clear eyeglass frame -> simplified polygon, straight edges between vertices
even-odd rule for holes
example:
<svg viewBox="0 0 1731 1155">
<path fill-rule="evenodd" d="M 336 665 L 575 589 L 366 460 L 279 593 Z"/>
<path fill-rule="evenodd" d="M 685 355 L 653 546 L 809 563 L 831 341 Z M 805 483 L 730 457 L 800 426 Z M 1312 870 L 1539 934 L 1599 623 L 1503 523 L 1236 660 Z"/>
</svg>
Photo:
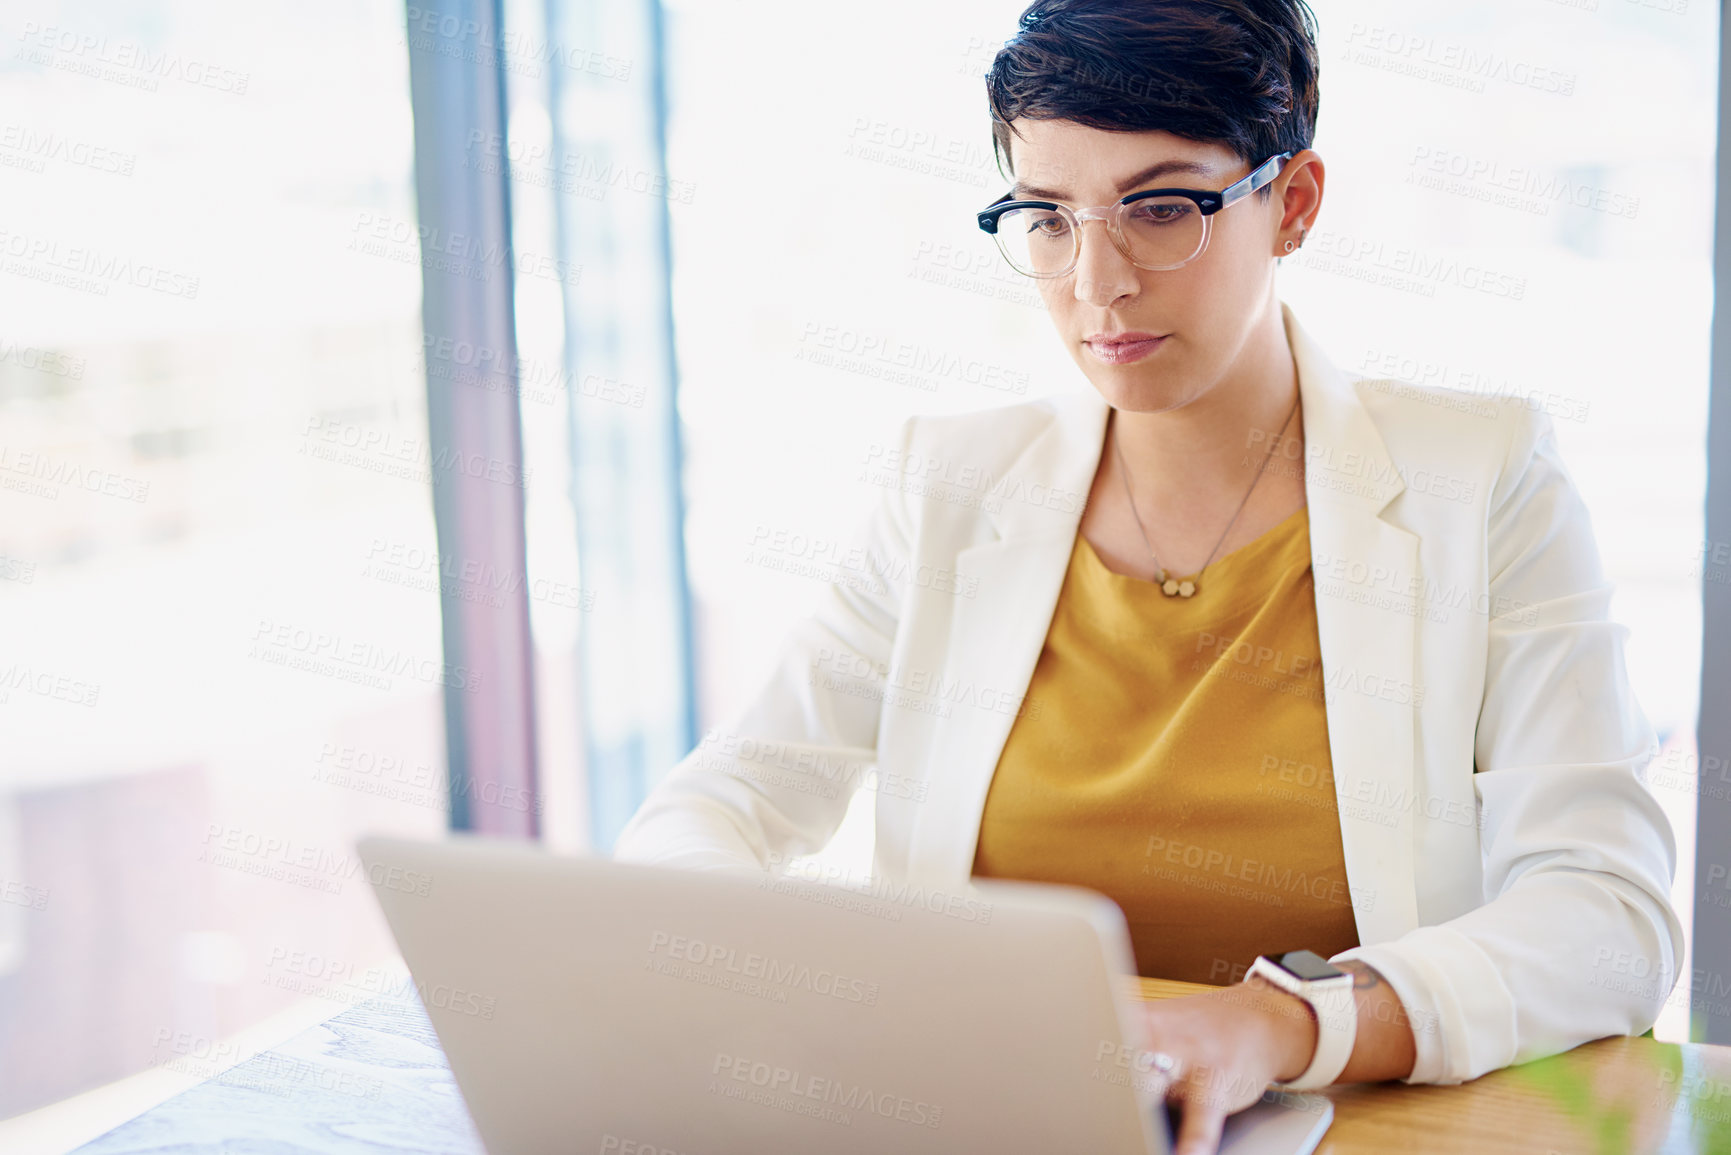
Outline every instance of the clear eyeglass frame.
<svg viewBox="0 0 1731 1155">
<path fill-rule="evenodd" d="M 992 236 L 1001 254 L 1010 266 L 1026 276 L 1044 279 L 1064 277 L 1074 271 L 1081 253 L 1081 222 L 1101 219 L 1107 226 L 1108 234 L 1117 250 L 1136 267 L 1156 271 L 1176 269 L 1200 257 L 1207 250 L 1213 216 L 1274 180 L 1294 153 L 1282 151 L 1256 166 L 1248 175 L 1221 191 L 1180 188 L 1163 188 L 1134 191 L 1114 204 L 1073 209 L 1058 202 L 1038 200 L 1015 200 L 1013 190 L 975 215 L 980 229 Z M 1136 260 L 1122 234 L 1122 221 L 1128 206 L 1138 201 L 1157 196 L 1180 196 L 1195 202 L 1202 217 L 1202 236 L 1194 253 L 1174 264 L 1149 265 Z M 1057 212 L 1066 217 L 1073 240 L 1073 253 L 1063 270 L 1053 272 L 1035 272 L 1019 267 L 1006 249 L 998 231 L 999 220 L 1007 211 L 1034 208 Z"/>
</svg>

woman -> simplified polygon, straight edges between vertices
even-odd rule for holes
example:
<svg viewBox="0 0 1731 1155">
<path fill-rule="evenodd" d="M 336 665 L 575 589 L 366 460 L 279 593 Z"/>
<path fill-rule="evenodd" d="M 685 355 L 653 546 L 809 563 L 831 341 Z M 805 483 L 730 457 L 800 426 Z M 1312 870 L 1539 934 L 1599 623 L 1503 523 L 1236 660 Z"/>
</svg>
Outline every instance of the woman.
<svg viewBox="0 0 1731 1155">
<path fill-rule="evenodd" d="M 619 858 L 748 870 L 821 849 L 844 814 L 856 767 L 878 766 L 876 874 L 959 890 L 984 875 L 1071 883 L 1106 892 L 1125 910 L 1141 973 L 1215 984 L 1220 990 L 1150 1005 L 1149 1034 L 1183 1114 L 1179 1153 L 1214 1151 L 1224 1115 L 1256 1101 L 1265 1086 L 1386 1080 L 1447 1084 L 1653 1023 L 1672 982 L 1635 993 L 1610 980 L 1613 960 L 1634 958 L 1675 981 L 1683 930 L 1670 901 L 1675 836 L 1635 774 L 1654 753 L 1653 735 L 1631 692 L 1590 525 L 1545 418 L 1523 406 L 1344 377 L 1275 295 L 1275 266 L 1317 226 L 1326 171 L 1311 143 L 1318 102 L 1314 17 L 1300 0 L 1036 0 L 987 76 L 995 142 L 1017 185 L 979 216 L 1010 264 L 1038 284 L 1055 327 L 1092 389 L 978 413 L 912 419 L 877 464 L 893 483 L 859 540 L 881 584 L 835 588 L 787 640 L 780 668 L 747 709 L 672 770 L 619 838 Z M 1302 946 L 1354 975 L 1347 1026 L 1246 964 Z"/>
</svg>

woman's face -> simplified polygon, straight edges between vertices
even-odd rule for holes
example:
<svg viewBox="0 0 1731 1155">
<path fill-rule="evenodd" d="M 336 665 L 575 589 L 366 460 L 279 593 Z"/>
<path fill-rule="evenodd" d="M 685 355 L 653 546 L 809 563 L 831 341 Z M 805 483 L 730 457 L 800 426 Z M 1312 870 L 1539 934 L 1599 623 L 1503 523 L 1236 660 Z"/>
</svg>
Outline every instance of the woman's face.
<svg viewBox="0 0 1731 1155">
<path fill-rule="evenodd" d="M 1317 156 L 1307 149 L 1287 162 L 1266 204 L 1254 193 L 1212 216 L 1208 246 L 1201 256 L 1177 269 L 1154 271 L 1134 266 L 1111 241 L 1104 222 L 1083 222 L 1081 251 L 1075 270 L 1063 277 L 1036 280 L 1061 339 L 1086 376 L 1112 406 L 1133 411 L 1170 410 L 1201 397 L 1227 377 L 1272 307 L 1279 318 L 1273 295 L 1274 260 L 1312 219 L 1321 194 L 1321 164 L 1308 167 L 1303 181 L 1293 179 L 1303 161 Z M 1169 187 L 1221 190 L 1249 174 L 1250 166 L 1221 145 L 1199 143 L 1164 132 L 1108 132 L 1064 120 L 1017 120 L 1010 148 L 1020 196 L 1030 187 L 1041 190 L 1035 199 L 1052 199 L 1074 208 L 1111 204 L 1138 189 Z M 1126 347 L 1115 354 L 1093 338 L 1128 332 L 1165 338 L 1149 347 Z M 1186 166 L 1150 172 L 1154 165 Z"/>
</svg>

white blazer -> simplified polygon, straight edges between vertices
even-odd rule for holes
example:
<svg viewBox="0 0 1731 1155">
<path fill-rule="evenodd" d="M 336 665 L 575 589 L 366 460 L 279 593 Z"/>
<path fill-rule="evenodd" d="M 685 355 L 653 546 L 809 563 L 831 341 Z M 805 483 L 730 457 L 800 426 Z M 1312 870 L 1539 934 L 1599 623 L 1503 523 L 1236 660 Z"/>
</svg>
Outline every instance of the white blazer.
<svg viewBox="0 0 1731 1155">
<path fill-rule="evenodd" d="M 1329 742 L 1346 868 L 1360 945 L 1332 959 L 1361 958 L 1384 974 L 1413 1017 L 1418 1060 L 1406 1083 L 1456 1083 L 1605 1036 L 1641 1033 L 1657 1019 L 1683 959 L 1683 926 L 1669 899 L 1678 851 L 1667 818 L 1636 773 L 1657 753 L 1654 735 L 1625 678 L 1624 627 L 1607 619 L 1610 596 L 1587 512 L 1558 453 L 1550 420 L 1521 402 L 1345 376 L 1281 305 L 1303 403 L 1304 465 Z M 966 897 L 984 798 L 1011 725 L 1040 655 L 1102 448 L 1108 406 L 1093 389 L 966 414 L 912 417 L 869 478 L 887 487 L 815 611 L 788 634 L 776 670 L 749 705 L 700 744 L 657 785 L 616 841 L 617 859 L 691 867 L 759 870 L 824 847 L 869 766 L 878 771 L 873 883 Z"/>
</svg>

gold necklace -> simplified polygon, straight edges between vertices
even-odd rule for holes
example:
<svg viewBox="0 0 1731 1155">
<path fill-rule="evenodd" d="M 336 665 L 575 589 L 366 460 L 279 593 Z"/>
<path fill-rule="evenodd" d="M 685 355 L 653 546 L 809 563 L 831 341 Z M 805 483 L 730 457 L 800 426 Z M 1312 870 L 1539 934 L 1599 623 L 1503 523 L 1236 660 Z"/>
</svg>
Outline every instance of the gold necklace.
<svg viewBox="0 0 1731 1155">
<path fill-rule="evenodd" d="M 1192 597 L 1197 590 L 1196 582 L 1189 580 L 1179 581 L 1168 576 L 1163 566 L 1159 563 L 1135 505 L 1128 470 L 1119 448 L 1114 410 L 1114 418 L 1111 437 L 1129 505 L 1156 571 L 1155 579 L 1166 596 Z M 1298 409 L 1300 399 L 1296 399 L 1276 438 L 1271 439 L 1270 446 L 1250 486 L 1197 575 L 1198 580 L 1211 563 L 1228 533 L 1237 520 L 1264 472 L 1273 452 Z"/>
</svg>

